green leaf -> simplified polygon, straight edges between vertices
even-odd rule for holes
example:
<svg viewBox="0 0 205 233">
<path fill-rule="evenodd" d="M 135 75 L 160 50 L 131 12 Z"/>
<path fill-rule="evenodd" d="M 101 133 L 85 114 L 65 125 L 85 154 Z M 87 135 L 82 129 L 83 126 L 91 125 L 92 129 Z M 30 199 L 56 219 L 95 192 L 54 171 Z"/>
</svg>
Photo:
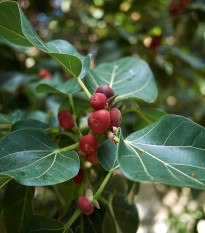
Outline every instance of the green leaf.
<svg viewBox="0 0 205 233">
<path fill-rule="evenodd" d="M 117 233 L 127 233 L 127 232 L 131 233 L 135 233 L 137 232 L 139 219 L 138 218 L 138 212 L 135 204 L 129 204 L 125 201 L 126 197 L 126 194 L 121 194 L 113 193 L 110 197 L 110 208 L 111 212 L 113 215 L 115 222 Z"/>
<path fill-rule="evenodd" d="M 184 52 L 182 52 L 184 51 L 176 47 L 172 47 L 173 52 L 181 59 L 186 62 L 193 67 L 197 69 L 203 69 L 201 68 L 205 67 L 205 65 L 202 59 L 200 59 L 200 58 L 190 54 L 188 54 Z"/>
<path fill-rule="evenodd" d="M 135 201 L 135 196 L 139 193 L 140 187 L 140 183 L 131 181 L 132 180 L 128 180 L 128 184 L 129 188 L 128 189 L 128 193 L 126 199 L 126 200 L 128 204 L 133 204 Z"/>
<path fill-rule="evenodd" d="M 85 57 L 81 55 L 76 51 L 75 47 L 66 41 L 62 40 L 54 40 L 47 43 L 46 44 L 47 46 L 52 52 L 53 57 L 58 61 L 61 65 L 66 64 L 66 68 L 68 69 L 68 67 L 70 71 L 75 70 L 76 70 L 77 73 L 71 72 L 75 77 L 79 77 L 78 76 L 82 78 L 86 75 L 90 68 L 90 57 L 89 55 Z M 79 72 L 79 64 L 78 66 L 79 60 L 81 63 L 81 72 Z M 70 55 L 69 55 L 72 59 L 69 60 L 68 54 L 72 54 Z"/>
<path fill-rule="evenodd" d="M 4 73 L 0 74 L 1 75 L 0 82 L 0 90 L 6 91 L 9 92 L 13 92 L 23 84 L 27 83 L 33 76 L 29 76 L 19 72 L 6 72 L 8 73 Z"/>
<path fill-rule="evenodd" d="M 131 109 L 125 110 L 125 114 L 127 112 L 134 112 L 138 115 L 137 118 L 135 114 L 135 116 L 134 129 L 137 130 L 141 129 L 153 123 L 158 120 L 163 116 L 167 114 L 166 113 L 159 109 L 155 108 L 143 108 L 135 109 L 137 108 L 133 108 Z"/>
<path fill-rule="evenodd" d="M 147 122 L 147 124 L 151 124 L 158 120 L 163 116 L 167 114 L 166 113 L 159 109 L 155 108 L 138 108 L 140 109 L 136 109 L 137 114 Z"/>
<path fill-rule="evenodd" d="M 0 112 L 0 124 L 3 123 L 1 124 L 7 123 L 11 123 L 11 124 L 15 123 L 15 122 L 20 120 L 21 118 L 21 111 L 19 110 L 14 111 L 13 113 L 9 114 L 1 114 Z"/>
<path fill-rule="evenodd" d="M 4 175 L 0 175 L 0 189 L 4 187 L 12 178 L 8 176 Z"/>
<path fill-rule="evenodd" d="M 33 112 L 27 113 L 29 114 L 25 116 L 27 117 L 25 118 L 30 119 L 36 120 L 46 123 L 49 121 L 49 115 L 51 115 L 46 112 L 38 110 L 35 111 L 31 111 Z"/>
<path fill-rule="evenodd" d="M 64 95 L 73 94 L 81 90 L 81 88 L 77 81 L 73 78 L 68 81 L 56 86 L 57 87 L 46 84 L 41 84 L 37 86 L 36 91 L 39 93 L 47 93 L 60 94 Z"/>
<path fill-rule="evenodd" d="M 98 151 L 97 157 L 99 162 L 106 171 L 107 169 L 107 171 L 116 169 L 118 167 L 117 156 L 117 146 L 111 143 L 110 140 L 107 140 L 103 142 L 103 143 L 100 147 Z"/>
<path fill-rule="evenodd" d="M 7 231 L 7 233 L 15 233 L 24 232 L 33 215 L 32 206 L 32 201 L 34 193 L 34 187 L 29 187 L 23 186 L 13 181 L 11 181 L 6 188 L 4 204 L 4 212 Z"/>
<path fill-rule="evenodd" d="M 116 102 L 117 101 L 129 98 L 138 98 L 143 100 L 147 102 L 151 102 L 155 101 L 158 93 L 154 78 L 152 73 L 147 63 L 139 58 L 131 57 L 127 57 L 118 60 L 112 63 L 104 63 L 98 66 L 94 69 L 89 71 L 85 78 L 85 83 L 90 92 L 93 94 L 96 88 L 101 85 L 105 84 L 113 88 L 114 92 L 120 95 L 116 98 Z"/>
<path fill-rule="evenodd" d="M 190 8 L 196 10 L 200 10 L 205 12 L 205 4 L 202 0 L 201 2 L 196 2 L 188 5 L 189 7 Z"/>
<path fill-rule="evenodd" d="M 106 213 L 103 224 L 103 233 L 108 233 L 106 232 L 113 233 L 117 233 L 116 230 L 115 223 L 113 218 L 110 212 L 111 211 L 106 211 Z"/>
<path fill-rule="evenodd" d="M 109 202 L 109 211 L 112 217 L 111 219 L 109 216 L 109 221 L 114 222 L 116 233 L 134 233 L 137 231 L 138 225 L 138 211 L 137 211 L 135 203 L 129 204 L 126 201 L 129 190 L 128 189 L 128 180 L 122 175 L 116 174 L 111 177 L 111 178 L 106 186 L 104 192 L 103 190 L 103 195 Z M 112 232 L 115 233 L 114 229 L 113 227 Z"/>
<path fill-rule="evenodd" d="M 17 181 L 22 184 L 27 185 L 49 185 L 59 183 L 68 180 L 77 175 L 79 168 L 79 158 L 76 152 L 72 151 L 64 152 L 60 152 L 56 144 L 47 136 L 42 132 L 38 130 L 30 129 L 21 129 L 12 132 L 0 140 L 0 174 L 4 174 L 13 177 Z"/>
<path fill-rule="evenodd" d="M 121 135 L 118 147 L 118 161 L 122 171 L 126 177 L 134 181 L 145 181 L 155 183 L 162 183 L 172 185 L 192 187 L 198 189 L 205 189 L 205 171 L 204 167 L 205 159 L 205 129 L 199 125 L 183 117 L 175 115 L 166 115 L 153 124 L 139 131 L 132 134 L 124 141 L 122 135 Z"/>
<path fill-rule="evenodd" d="M 2 37 L 0 37 L 0 44 L 6 45 L 14 49 L 25 52 L 29 49 L 31 48 L 27 46 L 22 46 L 16 45 L 10 42 Z"/>
<path fill-rule="evenodd" d="M 4 216 L 3 211 L 0 211 L 0 224 L 1 222 L 0 227 L 0 232 L 3 233 L 7 233 L 5 224 L 5 220 Z"/>
<path fill-rule="evenodd" d="M 93 213 L 94 214 L 88 215 L 83 215 L 83 232 L 85 233 L 89 232 L 90 233 L 94 233 L 99 232 L 97 233 L 102 233 L 102 228 L 105 215 L 105 208 L 100 202 L 100 209 L 95 209 Z M 82 228 L 81 231 L 82 233 Z"/>
<path fill-rule="evenodd" d="M 64 182 L 57 185 L 60 195 L 61 198 L 60 201 L 63 208 L 62 210 L 62 214 L 64 214 L 65 210 L 65 206 L 69 206 L 72 201 L 78 196 L 82 196 L 84 195 L 84 191 L 83 184 L 81 185 L 74 183 L 73 179 L 68 181 Z"/>
<path fill-rule="evenodd" d="M 48 233 L 52 232 L 59 233 L 63 233 L 64 228 L 64 224 L 58 220 L 50 218 L 46 216 L 40 215 L 35 215 L 31 220 L 25 232 L 26 233 Z M 69 230 L 64 233 L 72 233 L 72 230 Z"/>
<path fill-rule="evenodd" d="M 107 184 L 103 192 L 103 196 L 107 199 L 109 199 L 109 195 L 115 192 L 119 193 L 123 193 L 122 194 L 127 192 L 128 187 L 127 180 L 121 173 L 121 175 L 117 174 L 114 174 L 110 179 Z"/>
<path fill-rule="evenodd" d="M 44 131 L 49 128 L 48 124 L 42 122 L 37 120 L 31 119 L 25 119 L 23 120 L 17 121 L 16 123 L 12 125 L 12 129 L 11 130 L 13 131 L 26 128 L 30 128 L 37 129 L 43 131 Z"/>
<path fill-rule="evenodd" d="M 65 41 L 61 40 L 56 40 L 46 43 L 44 43 L 36 33 L 26 18 L 17 2 L 7 1 L 0 3 L 0 35 L 12 43 L 17 45 L 24 46 L 34 46 L 43 52 L 47 53 L 55 59 L 75 77 L 84 77 L 88 71 L 90 67 L 90 57 L 88 56 L 84 57 L 79 54 L 71 44 Z"/>
</svg>

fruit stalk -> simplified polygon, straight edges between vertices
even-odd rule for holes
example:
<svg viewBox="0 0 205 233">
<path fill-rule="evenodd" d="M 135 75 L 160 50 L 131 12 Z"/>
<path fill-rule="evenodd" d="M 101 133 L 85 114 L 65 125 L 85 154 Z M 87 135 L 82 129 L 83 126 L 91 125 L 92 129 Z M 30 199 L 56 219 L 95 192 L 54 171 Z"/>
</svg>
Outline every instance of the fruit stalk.
<svg viewBox="0 0 205 233">
<path fill-rule="evenodd" d="M 88 90 L 87 88 L 79 77 L 75 77 L 78 83 L 79 83 L 83 90 L 85 92 L 89 99 L 91 98 L 91 94 Z"/>
<path fill-rule="evenodd" d="M 81 212 L 78 208 L 74 213 L 72 217 L 70 219 L 66 224 L 64 228 L 64 229 L 63 233 L 64 233 L 69 229 L 72 224 L 78 217 L 81 213 Z"/>
<path fill-rule="evenodd" d="M 79 147 L 79 143 L 80 142 L 76 143 L 67 147 L 61 148 L 63 149 L 59 149 L 56 151 L 60 152 L 64 152 L 69 151 L 75 149 L 77 149 Z"/>
<path fill-rule="evenodd" d="M 114 170 L 110 170 L 112 171 L 109 171 L 102 183 L 101 185 L 95 194 L 93 198 L 93 199 L 97 200 L 100 196 L 103 190 L 112 174 L 113 174 Z M 78 208 L 74 213 L 73 215 L 66 224 L 64 228 L 64 229 L 63 233 L 65 233 L 70 227 L 73 223 L 78 217 L 81 213 L 81 212 Z"/>
<path fill-rule="evenodd" d="M 115 170 L 110 170 L 112 171 L 109 171 L 102 183 L 101 185 L 95 194 L 93 198 L 94 199 L 96 199 L 97 200 L 101 194 L 103 190 L 107 183 L 114 171 Z"/>
</svg>

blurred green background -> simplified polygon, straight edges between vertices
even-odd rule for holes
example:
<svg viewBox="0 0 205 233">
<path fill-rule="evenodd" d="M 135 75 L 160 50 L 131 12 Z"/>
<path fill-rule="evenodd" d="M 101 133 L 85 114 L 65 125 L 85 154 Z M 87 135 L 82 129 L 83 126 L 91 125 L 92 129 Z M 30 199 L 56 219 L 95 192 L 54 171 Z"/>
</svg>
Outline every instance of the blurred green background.
<svg viewBox="0 0 205 233">
<path fill-rule="evenodd" d="M 42 1 L 38 0 L 20 0 L 18 2 L 31 23 L 37 32 L 44 41 L 49 41 L 55 39 L 63 39 L 68 41 L 73 44 L 80 53 L 84 55 L 91 53 L 97 64 L 107 61 L 112 61 L 125 56 L 137 56 L 147 61 L 153 71 L 159 90 L 159 96 L 157 100 L 153 105 L 160 108 L 168 113 L 179 114 L 190 118 L 201 125 L 205 126 L 205 82 L 204 78 L 205 70 L 205 4 L 204 0 L 189 1 L 185 8 L 174 15 L 170 12 L 170 1 L 160 0 L 129 0 L 125 1 L 117 0 L 109 0 L 105 1 L 99 0 L 88 1 L 68 0 L 46 0 Z M 17 70 L 26 74 L 36 74 L 40 68 L 45 68 L 52 72 L 62 71 L 61 67 L 50 58 L 48 58 L 43 54 L 39 54 L 39 51 L 33 48 L 24 53 L 11 49 L 1 40 L 0 51 L 2 57 L 0 70 L 1 72 Z M 157 41 L 151 41 L 160 36 L 162 38 Z"/>
<path fill-rule="evenodd" d="M 46 0 L 42 1 L 38 0 L 19 0 L 18 2 L 31 23 L 37 32 L 44 41 L 49 41 L 55 39 L 63 39 L 68 41 L 73 44 L 80 53 L 84 55 L 91 53 L 97 64 L 108 61 L 112 61 L 125 56 L 137 56 L 147 61 L 153 71 L 159 90 L 159 96 L 156 102 L 152 105 L 170 113 L 182 115 L 190 118 L 201 125 L 205 126 L 205 82 L 204 78 L 205 72 L 205 4 L 204 0 L 189 1 L 184 9 L 179 10 L 178 14 L 173 14 L 170 9 L 171 1 L 161 0 L 128 0 L 124 1 L 118 0 L 90 0 L 86 1 L 76 0 Z M 36 74 L 41 68 L 45 68 L 52 72 L 62 72 L 62 68 L 52 59 L 47 57 L 36 49 L 29 49 L 26 53 L 14 50 L 7 46 L 3 40 L 1 40 L 0 50 L 1 56 L 1 61 L 0 72 L 13 71 L 19 71 L 25 74 Z M 177 4 L 180 0 L 173 0 Z"/>
<path fill-rule="evenodd" d="M 178 9 L 179 0 L 100 0 L 19 0 L 18 2 L 25 14 L 36 31 L 45 42 L 56 39 L 63 39 L 73 44 L 78 51 L 83 55 L 91 54 L 97 65 L 103 62 L 110 62 L 126 56 L 133 56 L 142 58 L 150 65 L 156 80 L 159 92 L 156 102 L 149 105 L 142 103 L 145 107 L 149 106 L 158 108 L 170 114 L 178 114 L 189 118 L 205 127 L 205 0 L 189 0 L 185 6 Z M 60 97 L 52 95 L 36 94 L 35 87 L 39 82 L 38 71 L 46 68 L 56 79 L 66 80 L 71 78 L 56 61 L 34 48 L 11 47 L 4 39 L 0 38 L 0 113 L 9 113 L 19 108 L 24 110 L 26 115 L 43 121 L 51 114 L 49 109 L 56 113 L 59 107 Z M 140 206 L 143 201 L 139 198 L 138 206 L 142 224 L 137 233 L 156 232 L 180 232 L 185 233 L 200 232 L 198 223 L 204 216 L 205 205 L 203 196 L 204 192 L 182 188 L 175 188 L 164 186 L 145 185 L 142 189 L 141 195 L 152 192 L 155 203 L 148 197 L 144 200 L 145 204 Z M 131 115 L 124 120 L 125 125 L 129 126 L 130 122 L 137 124 L 136 115 Z M 155 218 L 149 219 L 154 209 Z M 181 207 L 176 208 L 176 203 L 181 203 Z M 174 195 L 175 201 L 170 205 Z M 43 112 L 48 109 L 47 115 Z M 205 227 L 201 221 L 201 226 Z M 82 104 L 81 109 L 85 106 Z"/>
</svg>

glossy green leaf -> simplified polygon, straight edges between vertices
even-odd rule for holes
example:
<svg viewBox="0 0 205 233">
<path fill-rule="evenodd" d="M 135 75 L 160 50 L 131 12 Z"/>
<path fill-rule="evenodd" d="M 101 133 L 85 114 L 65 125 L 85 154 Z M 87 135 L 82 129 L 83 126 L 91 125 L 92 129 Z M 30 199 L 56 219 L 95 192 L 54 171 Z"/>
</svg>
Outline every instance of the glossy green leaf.
<svg viewBox="0 0 205 233">
<path fill-rule="evenodd" d="M 167 115 L 148 127 L 132 134 L 124 141 L 121 134 L 121 136 L 118 148 L 118 160 L 122 171 L 127 178 L 136 181 L 144 181 L 156 183 L 162 183 L 172 185 L 192 187 L 198 189 L 205 189 L 205 170 L 204 166 L 205 160 L 205 129 L 188 119 L 177 115 Z"/>
<path fill-rule="evenodd" d="M 13 113 L 9 114 L 1 114 L 0 112 L 0 123 L 4 124 L 5 123 L 11 123 L 11 124 L 15 123 L 15 122 L 20 120 L 21 118 L 21 111 L 19 110 L 14 111 Z"/>
<path fill-rule="evenodd" d="M 63 66 L 71 72 L 71 75 L 72 73 L 74 77 L 78 77 L 78 76 L 82 78 L 86 75 L 90 68 L 90 57 L 89 55 L 85 57 L 81 55 L 76 51 L 75 47 L 66 41 L 62 40 L 54 40 L 47 43 L 46 44 L 46 45 L 50 51 L 49 54 L 53 57 Z"/>
<path fill-rule="evenodd" d="M 23 120 L 17 121 L 16 123 L 12 125 L 12 131 L 13 131 L 26 128 L 30 128 L 37 129 L 43 131 L 49 128 L 48 124 L 45 123 L 37 120 L 31 119 L 25 119 Z"/>
<path fill-rule="evenodd" d="M 59 183 L 68 180 L 77 175 L 79 168 L 79 159 L 77 153 L 73 151 L 64 152 L 60 152 L 56 144 L 47 136 L 42 132 L 38 130 L 30 129 L 21 129 L 12 132 L 0 140 L 0 174 L 4 174 L 13 177 L 17 181 L 22 184 L 27 185 L 49 185 Z"/>
<path fill-rule="evenodd" d="M 71 44 L 65 41 L 61 40 L 56 40 L 46 43 L 44 43 L 36 33 L 26 18 L 17 2 L 7 1 L 0 3 L 0 35 L 12 43 L 17 45 L 24 46 L 34 46 L 43 52 L 47 53 L 55 59 L 75 77 L 84 77 L 88 71 L 90 67 L 90 57 L 88 56 L 84 57 L 79 54 Z"/>
<path fill-rule="evenodd" d="M 47 93 L 60 94 L 64 95 L 73 94 L 81 90 L 81 88 L 77 81 L 73 78 L 68 81 L 56 86 L 52 86 L 47 84 L 41 84 L 37 86 L 36 91 L 39 93 Z"/>
<path fill-rule="evenodd" d="M 117 146 L 111 143 L 110 140 L 107 140 L 103 142 L 103 143 L 100 147 L 98 151 L 97 157 L 99 162 L 105 170 L 113 170 L 117 168 L 118 167 L 117 156 Z"/>
<path fill-rule="evenodd" d="M 94 69 L 89 71 L 85 78 L 85 83 L 91 93 L 93 94 L 96 88 L 101 85 L 105 84 L 113 88 L 114 92 L 120 95 L 116 99 L 116 101 L 122 100 L 128 98 L 138 98 L 143 100 L 147 102 L 151 102 L 155 101 L 158 93 L 154 78 L 152 73 L 147 63 L 139 58 L 131 57 L 127 57 L 118 60 L 112 63 L 104 63 L 98 66 Z"/>
<path fill-rule="evenodd" d="M 4 212 L 7 231 L 7 233 L 14 233 L 25 232 L 25 230 L 33 215 L 32 206 L 32 201 L 34 193 L 34 187 L 29 187 L 23 186 L 15 182 L 16 181 L 11 181 L 6 188 L 4 204 Z"/>
<path fill-rule="evenodd" d="M 49 233 L 53 232 L 58 233 L 63 233 L 64 230 L 64 224 L 58 220 L 41 215 L 35 215 L 31 220 L 25 232 L 23 233 Z M 67 230 L 69 231 L 64 232 L 65 233 L 72 233 L 72 230 Z"/>
</svg>

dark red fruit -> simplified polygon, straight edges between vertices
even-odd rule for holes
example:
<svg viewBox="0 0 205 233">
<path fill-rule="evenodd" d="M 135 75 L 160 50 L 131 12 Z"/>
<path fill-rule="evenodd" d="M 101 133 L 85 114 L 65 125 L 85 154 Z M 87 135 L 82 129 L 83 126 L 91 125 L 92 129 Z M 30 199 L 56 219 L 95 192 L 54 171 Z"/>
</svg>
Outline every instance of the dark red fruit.
<svg viewBox="0 0 205 233">
<path fill-rule="evenodd" d="M 61 110 L 58 114 L 58 118 L 60 126 L 64 129 L 68 130 L 72 129 L 75 125 L 75 122 L 72 116 L 70 115 L 68 110 Z"/>
<path fill-rule="evenodd" d="M 84 174 L 83 170 L 81 169 L 79 169 L 79 171 L 77 175 L 73 178 L 73 181 L 77 184 L 81 184 L 83 180 Z"/>
<path fill-rule="evenodd" d="M 88 161 L 92 164 L 96 164 L 100 162 L 98 161 L 97 157 L 97 153 L 92 153 L 94 154 L 87 154 L 86 157 L 87 161 Z"/>
<path fill-rule="evenodd" d="M 152 41 L 149 47 L 151 49 L 154 51 L 156 51 L 160 46 L 162 42 L 162 35 L 158 35 L 160 36 L 154 36 L 152 37 Z"/>
<path fill-rule="evenodd" d="M 94 209 L 93 204 L 92 206 L 90 202 L 86 197 L 82 196 L 80 197 L 79 197 L 77 201 L 77 205 L 81 212 L 85 214 L 89 215 L 93 213 Z"/>
<path fill-rule="evenodd" d="M 106 85 L 102 85 L 98 87 L 95 91 L 95 93 L 103 93 L 107 98 L 107 99 L 115 95 L 115 94 L 112 88 Z"/>
<path fill-rule="evenodd" d="M 171 15 L 178 15 L 180 10 L 180 8 L 176 2 L 171 2 L 169 6 L 169 11 Z"/>
<path fill-rule="evenodd" d="M 81 138 L 80 143 L 79 141 L 79 146 L 81 151 L 87 154 L 91 154 L 96 152 L 98 148 L 99 144 L 98 146 L 98 142 L 95 136 L 91 134 L 87 135 Z"/>
<path fill-rule="evenodd" d="M 188 5 L 187 0 L 180 0 L 179 7 L 180 5 L 181 9 L 184 9 L 187 5 L 187 3 Z"/>
<path fill-rule="evenodd" d="M 116 126 L 114 127 L 119 127 L 121 122 L 121 113 L 117 108 L 114 108 L 110 109 L 110 119 L 111 117 L 110 127 Z"/>
<path fill-rule="evenodd" d="M 181 0 L 177 1 L 172 1 L 169 6 L 169 10 L 170 14 L 174 15 L 178 15 L 185 7 L 186 9 L 187 4 L 188 4 L 187 0 Z"/>
<path fill-rule="evenodd" d="M 108 130 L 108 129 L 110 125 L 110 115 L 108 111 L 104 109 L 98 109 L 100 110 L 96 110 L 91 113 L 88 118 L 88 124 L 91 130 L 95 132 L 96 133 L 103 133 Z"/>
<path fill-rule="evenodd" d="M 58 119 L 62 118 L 60 117 L 62 116 L 70 113 L 69 112 L 69 111 L 65 109 L 61 110 L 58 114 Z"/>
<path fill-rule="evenodd" d="M 41 69 L 43 70 L 40 70 L 38 74 L 39 78 L 44 79 L 51 79 L 52 78 L 52 74 L 45 69 Z"/>
<path fill-rule="evenodd" d="M 106 101 L 107 99 L 105 95 L 101 93 L 95 93 L 91 96 L 90 101 L 90 103 L 91 107 L 95 109 L 99 109 L 104 108 L 105 104 L 106 106 Z"/>
</svg>

